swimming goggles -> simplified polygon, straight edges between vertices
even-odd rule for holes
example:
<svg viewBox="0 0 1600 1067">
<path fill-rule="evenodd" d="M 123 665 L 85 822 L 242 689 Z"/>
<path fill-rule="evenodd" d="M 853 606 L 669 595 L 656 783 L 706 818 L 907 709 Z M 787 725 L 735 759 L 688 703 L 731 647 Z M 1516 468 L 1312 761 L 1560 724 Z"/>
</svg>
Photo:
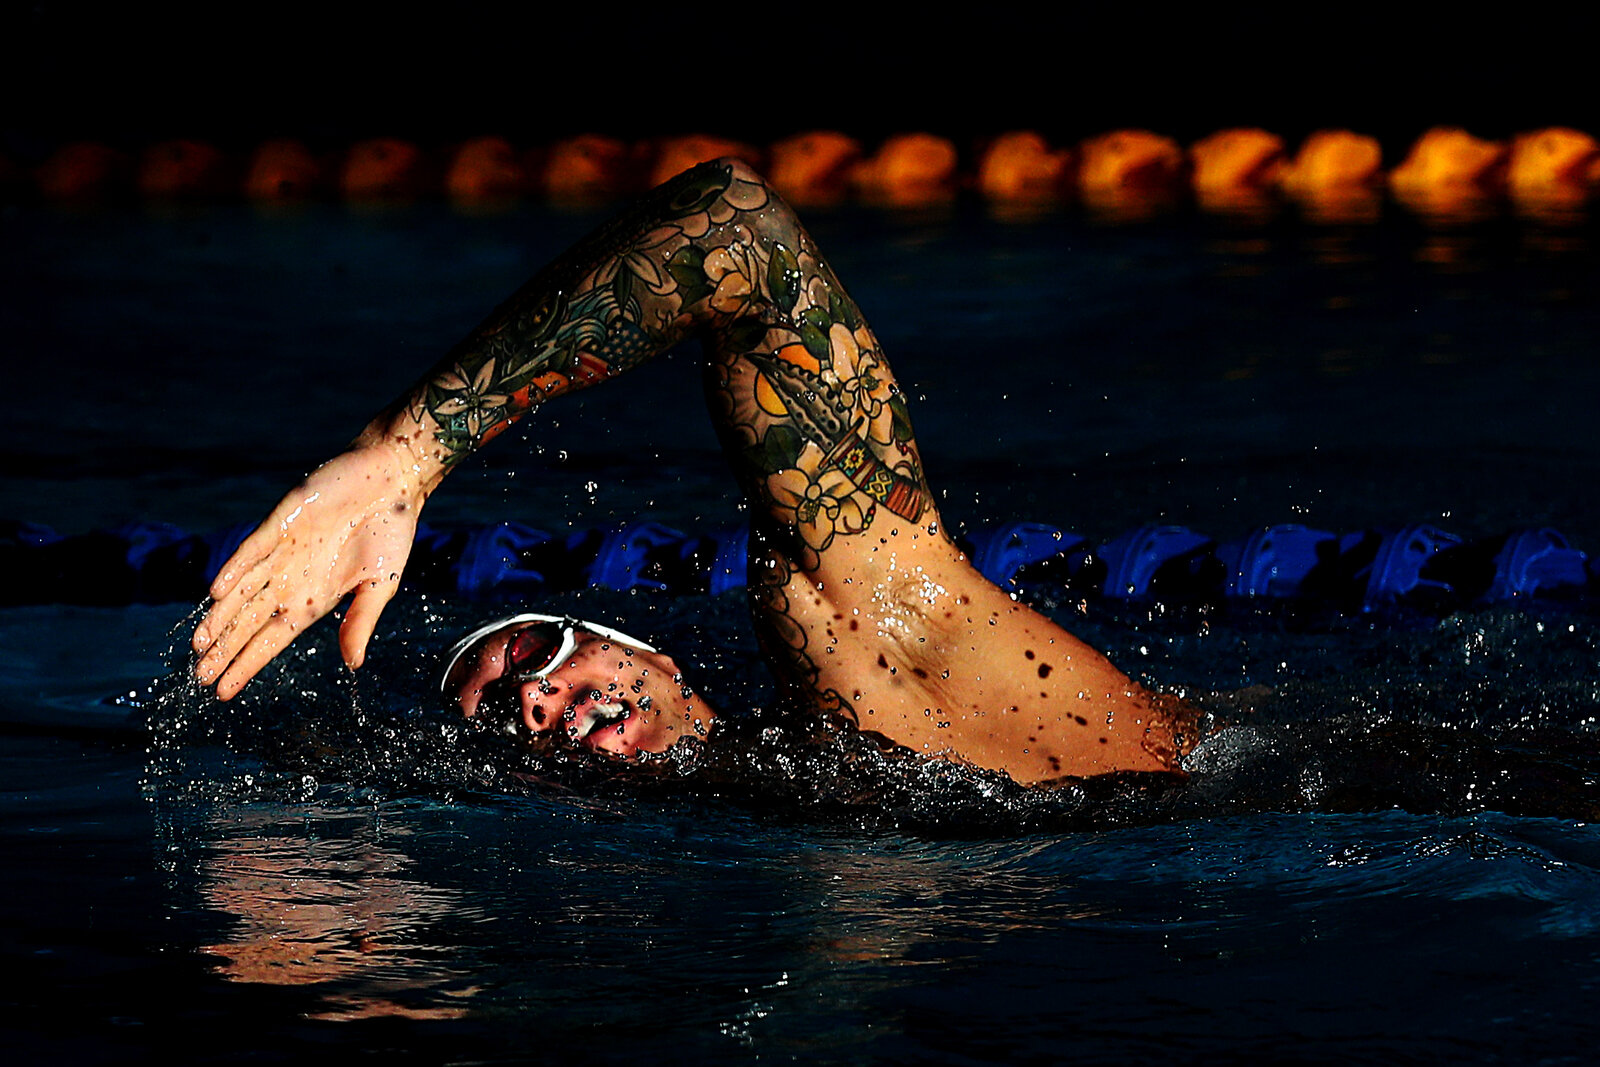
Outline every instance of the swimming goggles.
<svg viewBox="0 0 1600 1067">
<path fill-rule="evenodd" d="M 615 629 L 571 617 L 524 612 L 481 625 L 456 642 L 446 654 L 440 685 L 441 692 L 449 695 L 451 680 L 457 666 L 470 649 L 484 638 L 509 626 L 528 624 L 514 635 L 506 648 L 506 676 L 519 683 L 543 679 L 567 662 L 577 650 L 577 632 L 581 630 L 644 652 L 658 652 L 653 646 Z"/>
</svg>

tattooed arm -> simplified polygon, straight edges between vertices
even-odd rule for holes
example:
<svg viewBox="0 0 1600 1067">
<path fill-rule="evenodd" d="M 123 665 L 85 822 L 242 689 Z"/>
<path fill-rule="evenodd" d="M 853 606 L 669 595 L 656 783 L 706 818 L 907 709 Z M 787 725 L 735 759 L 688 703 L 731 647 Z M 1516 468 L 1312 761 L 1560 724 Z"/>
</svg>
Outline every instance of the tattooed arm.
<svg viewBox="0 0 1600 1067">
<path fill-rule="evenodd" d="M 229 698 L 303 629 L 354 593 L 340 636 L 344 658 L 353 668 L 361 663 L 379 614 L 398 586 L 421 507 L 451 467 L 534 406 L 555 395 L 606 380 L 696 332 L 714 332 L 727 344 L 759 343 L 767 319 L 783 320 L 803 346 L 826 351 L 835 309 L 806 304 L 805 288 L 819 278 L 820 265 L 801 247 L 799 224 L 758 176 L 736 161 L 697 167 L 654 191 L 539 274 L 489 317 L 407 393 L 374 419 L 345 452 L 320 468 L 285 498 L 220 571 L 211 591 L 215 603 L 194 634 L 198 676 Z M 794 464 L 802 452 L 799 434 L 759 441 L 769 454 Z M 891 407 L 858 376 L 847 383 L 878 408 L 881 427 L 889 427 Z M 772 377 L 784 390 L 809 389 L 814 365 Z M 884 471 L 884 484 L 903 484 L 902 474 Z M 782 293 L 788 308 L 775 310 L 772 293 Z M 802 505 L 808 531 L 821 529 Z"/>
<path fill-rule="evenodd" d="M 706 390 L 724 447 L 751 503 L 753 532 L 748 589 L 767 662 L 794 703 L 847 720 L 901 745 L 1005 771 L 1024 782 L 1125 770 L 1170 771 L 1182 746 L 1173 704 L 1143 690 L 1094 649 L 985 580 L 944 532 L 917 452 L 904 402 L 868 324 L 789 209 L 770 195 L 763 210 L 738 220 L 748 233 L 705 259 L 708 281 L 715 269 L 742 280 L 703 318 L 708 342 Z"/>
<path fill-rule="evenodd" d="M 194 633 L 198 677 L 228 699 L 305 628 L 353 593 L 339 637 L 344 660 L 359 667 L 379 615 L 397 589 L 423 503 L 453 466 L 543 399 L 609 378 L 682 338 L 734 286 L 708 281 L 706 242 L 715 230 L 764 201 L 765 187 L 726 166 L 694 170 L 658 189 L 543 271 L 509 299 L 406 393 L 377 416 L 344 453 L 325 464 L 287 495 L 222 568 L 210 591 L 215 602 Z"/>
<path fill-rule="evenodd" d="M 216 602 L 195 633 L 199 676 L 227 699 L 303 629 L 354 593 L 340 636 L 345 661 L 358 667 L 379 614 L 396 590 L 422 505 L 450 468 L 526 411 L 553 396 L 605 380 L 695 333 L 707 339 L 706 384 L 713 420 L 753 509 L 750 597 L 764 651 L 781 684 L 801 703 L 846 717 L 899 743 L 1008 771 L 1020 779 L 1171 766 L 1173 743 L 1145 693 L 1095 651 L 982 579 L 940 529 L 901 396 L 867 324 L 789 208 L 743 163 L 719 160 L 679 176 L 565 255 L 512 297 L 339 455 L 293 490 L 223 568 L 211 591 Z"/>
</svg>

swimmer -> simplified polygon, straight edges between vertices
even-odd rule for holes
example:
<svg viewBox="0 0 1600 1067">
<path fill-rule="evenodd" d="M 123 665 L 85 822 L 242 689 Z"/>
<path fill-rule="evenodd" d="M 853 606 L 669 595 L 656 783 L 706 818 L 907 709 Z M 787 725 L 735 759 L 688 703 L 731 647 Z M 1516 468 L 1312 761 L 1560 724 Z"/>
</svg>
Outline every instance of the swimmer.
<svg viewBox="0 0 1600 1067">
<path fill-rule="evenodd" d="M 339 635 L 344 662 L 358 669 L 381 612 L 397 590 L 423 505 L 452 467 L 532 408 L 562 394 L 600 384 L 694 334 L 705 343 L 704 376 L 710 414 L 749 504 L 752 521 L 747 588 L 760 647 L 786 702 L 813 715 L 834 717 L 911 750 L 1005 772 L 1022 784 L 1123 771 L 1174 771 L 1181 743 L 1173 704 L 1132 681 L 1094 649 L 983 578 L 946 532 L 924 474 L 904 399 L 869 327 L 790 208 L 760 176 L 738 160 L 718 160 L 687 171 L 653 191 L 536 276 L 367 426 L 349 447 L 291 491 L 221 569 L 210 590 L 214 602 L 194 633 L 197 678 L 228 700 L 304 629 L 352 595 Z M 604 624 L 530 613 L 487 625 L 456 643 L 442 685 L 468 717 L 509 712 L 528 730 L 626 760 L 714 730 L 717 717 L 669 656 Z"/>
</svg>

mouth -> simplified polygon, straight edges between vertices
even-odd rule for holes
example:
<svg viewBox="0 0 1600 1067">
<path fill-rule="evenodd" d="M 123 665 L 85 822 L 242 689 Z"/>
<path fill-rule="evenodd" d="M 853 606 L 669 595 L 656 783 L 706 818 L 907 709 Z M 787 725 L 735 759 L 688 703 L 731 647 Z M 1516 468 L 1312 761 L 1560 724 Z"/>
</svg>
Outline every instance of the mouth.
<svg viewBox="0 0 1600 1067">
<path fill-rule="evenodd" d="M 571 707 L 568 714 L 569 734 L 576 740 L 587 743 L 602 740 L 603 732 L 612 727 L 620 737 L 622 725 L 632 718 L 632 710 L 626 701 L 601 699 L 598 694 L 592 694 Z"/>
</svg>

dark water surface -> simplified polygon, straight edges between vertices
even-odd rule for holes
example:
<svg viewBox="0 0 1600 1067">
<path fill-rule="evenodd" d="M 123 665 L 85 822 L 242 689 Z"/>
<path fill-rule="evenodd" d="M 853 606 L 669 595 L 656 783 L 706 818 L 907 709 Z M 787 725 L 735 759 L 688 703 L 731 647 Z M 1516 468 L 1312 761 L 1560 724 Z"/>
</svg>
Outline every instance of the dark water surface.
<svg viewBox="0 0 1600 1067">
<path fill-rule="evenodd" d="M 407 595 L 390 610 L 367 672 L 347 678 L 324 629 L 226 709 L 179 685 L 149 692 L 190 605 L 0 609 L 0 941 L 11 980 L 0 1000 L 6 1044 L 19 1061 L 266 1061 L 374 1054 L 427 1061 L 711 1059 L 938 1063 L 1257 1059 L 1291 1062 L 1569 1062 L 1589 1059 L 1600 961 L 1600 637 L 1584 605 L 1516 605 L 1397 617 L 1174 610 L 1093 602 L 1046 605 L 1141 680 L 1195 694 L 1256 687 L 1255 713 L 1227 712 L 1180 789 L 1114 784 L 1044 795 L 944 765 L 895 762 L 833 738 L 802 749 L 753 741 L 732 775 L 689 759 L 643 779 L 533 761 L 510 743 L 466 733 L 430 692 L 433 659 L 464 624 L 506 606 Z M 1298 521 L 1337 531 L 1428 521 L 1468 537 L 1545 524 L 1596 550 L 1597 266 L 1593 229 L 1502 219 L 1433 230 L 1396 211 L 1374 227 L 1180 218 L 1110 227 L 1070 214 L 1003 223 L 964 203 L 941 215 L 823 213 L 811 225 L 895 361 L 948 522 L 1040 519 L 1102 540 L 1147 521 L 1177 521 L 1224 539 L 1265 523 Z M 364 214 L 323 206 L 281 216 L 228 208 L 166 213 L 9 211 L 0 218 L 0 325 L 14 382 L 0 514 L 72 532 L 146 518 L 202 531 L 258 516 L 526 275 L 597 220 L 539 210 L 467 217 L 436 206 Z M 703 414 L 692 351 L 532 419 L 434 497 L 430 521 L 515 519 L 558 532 L 643 516 L 693 531 L 736 519 L 737 500 Z M 651 635 L 733 707 L 767 700 L 740 600 L 589 591 L 552 601 Z"/>
</svg>

